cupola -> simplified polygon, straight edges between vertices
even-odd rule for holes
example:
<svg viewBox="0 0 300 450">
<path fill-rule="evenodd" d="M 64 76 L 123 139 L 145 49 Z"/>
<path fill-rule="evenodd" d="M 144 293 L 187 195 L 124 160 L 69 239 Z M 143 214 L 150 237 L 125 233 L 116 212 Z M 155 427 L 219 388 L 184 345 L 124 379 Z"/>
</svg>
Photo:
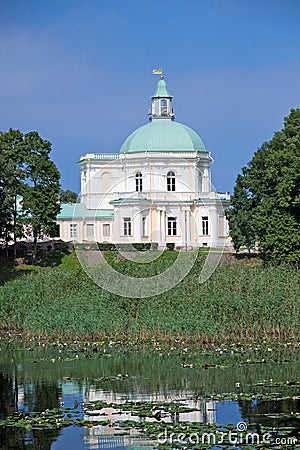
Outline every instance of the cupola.
<svg viewBox="0 0 300 450">
<path fill-rule="evenodd" d="M 152 103 L 151 111 L 149 114 L 149 121 L 156 120 L 163 120 L 167 119 L 170 120 L 174 120 L 175 116 L 172 106 L 172 101 L 173 97 L 169 93 L 167 84 L 162 75 L 161 75 L 159 80 L 157 84 L 155 94 L 151 97 Z"/>
</svg>

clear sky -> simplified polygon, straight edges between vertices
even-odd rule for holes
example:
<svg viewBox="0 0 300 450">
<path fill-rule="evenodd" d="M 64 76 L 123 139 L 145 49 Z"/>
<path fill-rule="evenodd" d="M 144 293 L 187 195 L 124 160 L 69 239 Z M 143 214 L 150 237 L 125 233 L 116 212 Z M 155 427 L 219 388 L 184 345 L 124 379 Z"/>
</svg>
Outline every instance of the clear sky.
<svg viewBox="0 0 300 450">
<path fill-rule="evenodd" d="M 152 69 L 162 67 L 170 92 L 173 96 L 177 120 L 190 126 L 197 131 L 215 160 L 213 167 L 213 183 L 219 191 L 232 191 L 237 173 L 251 158 L 256 149 L 282 127 L 283 117 L 289 114 L 291 108 L 300 107 L 300 0 L 64 0 L 0 0 L 0 131 L 6 131 L 11 127 L 25 132 L 36 130 L 53 144 L 52 157 L 61 172 L 63 188 L 79 191 L 79 169 L 77 164 L 80 154 L 87 152 L 117 152 L 125 139 L 135 128 L 147 122 L 147 114 L 158 77 L 152 74 Z"/>
</svg>

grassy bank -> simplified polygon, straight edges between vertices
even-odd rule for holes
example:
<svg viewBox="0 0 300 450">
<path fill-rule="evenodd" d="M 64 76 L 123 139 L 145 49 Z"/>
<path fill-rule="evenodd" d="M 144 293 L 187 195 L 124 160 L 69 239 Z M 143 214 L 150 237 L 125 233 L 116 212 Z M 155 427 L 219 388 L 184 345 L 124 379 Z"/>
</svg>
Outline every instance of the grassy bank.
<svg viewBox="0 0 300 450">
<path fill-rule="evenodd" d="M 57 336 L 65 338 L 117 339 L 149 341 L 155 339 L 170 341 L 175 339 L 204 342 L 271 341 L 288 341 L 300 338 L 299 324 L 300 314 L 300 273 L 287 267 L 266 268 L 238 263 L 232 265 L 226 264 L 221 265 L 204 285 L 198 283 L 199 272 L 203 263 L 203 257 L 199 256 L 195 265 L 187 277 L 170 291 L 152 298 L 138 299 L 119 297 L 104 290 L 94 284 L 84 272 L 73 254 L 64 258 L 59 266 L 49 269 L 36 270 L 19 267 L 0 288 L 0 331 L 3 336 L 9 333 L 36 336 Z M 165 252 L 158 261 L 148 264 L 138 264 L 128 261 L 115 262 L 111 252 L 107 256 L 116 269 L 124 273 L 148 277 L 170 266 L 176 257 L 176 252 Z"/>
</svg>

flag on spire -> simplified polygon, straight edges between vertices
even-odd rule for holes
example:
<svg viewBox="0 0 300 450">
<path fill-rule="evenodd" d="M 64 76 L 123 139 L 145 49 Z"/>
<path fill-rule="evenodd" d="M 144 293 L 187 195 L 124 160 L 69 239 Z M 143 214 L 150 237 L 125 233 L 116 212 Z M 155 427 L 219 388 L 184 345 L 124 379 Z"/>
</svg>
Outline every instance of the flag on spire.
<svg viewBox="0 0 300 450">
<path fill-rule="evenodd" d="M 152 72 L 152 74 L 157 74 L 162 75 L 162 69 L 154 69 Z"/>
</svg>

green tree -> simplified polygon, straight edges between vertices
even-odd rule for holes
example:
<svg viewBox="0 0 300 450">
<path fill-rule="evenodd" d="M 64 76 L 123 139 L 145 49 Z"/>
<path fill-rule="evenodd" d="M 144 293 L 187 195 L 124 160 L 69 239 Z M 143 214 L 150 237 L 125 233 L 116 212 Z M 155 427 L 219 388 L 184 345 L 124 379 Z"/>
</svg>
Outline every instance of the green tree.
<svg viewBox="0 0 300 450">
<path fill-rule="evenodd" d="M 60 193 L 60 202 L 63 203 L 76 203 L 78 198 L 78 194 L 75 192 L 68 189 L 66 190 L 61 190 Z"/>
<path fill-rule="evenodd" d="M 293 263 L 299 266 L 300 260 L 300 109 L 292 109 L 289 116 L 285 118 L 283 129 L 275 133 L 273 138 L 269 142 L 265 142 L 257 151 L 247 166 L 242 169 L 242 174 L 237 177 L 234 193 L 232 197 L 232 205 L 227 214 L 229 220 L 230 234 L 236 250 L 245 245 L 248 249 L 251 242 L 256 242 L 265 261 L 275 263 Z"/>
<path fill-rule="evenodd" d="M 230 232 L 234 248 L 237 252 L 242 247 L 246 247 L 249 252 L 255 247 L 256 235 L 253 226 L 252 213 L 254 200 L 248 188 L 248 181 L 244 168 L 242 175 L 238 175 L 234 189 L 234 193 L 231 199 L 231 207 L 226 211 L 226 215 L 229 222 Z"/>
<path fill-rule="evenodd" d="M 23 134 L 18 130 L 11 129 L 7 132 L 0 132 L 0 238 L 4 240 L 7 247 L 10 240 L 14 240 L 14 252 L 16 252 L 16 244 L 17 238 L 22 236 L 22 227 L 20 221 L 22 214 L 19 203 L 20 195 L 25 176 L 25 173 L 23 165 L 24 161 L 23 144 Z"/>
<path fill-rule="evenodd" d="M 47 234 L 51 234 L 54 230 L 56 226 L 56 217 L 60 210 L 59 198 L 60 188 L 60 174 L 56 166 L 49 156 L 51 149 L 51 143 L 41 138 L 37 132 L 30 132 L 25 134 L 23 143 L 24 147 L 24 163 L 26 176 L 23 188 L 23 201 L 22 205 L 25 216 L 25 223 L 30 226 L 33 234 L 34 243 L 33 258 L 36 259 L 38 236 L 42 233 Z"/>
</svg>

